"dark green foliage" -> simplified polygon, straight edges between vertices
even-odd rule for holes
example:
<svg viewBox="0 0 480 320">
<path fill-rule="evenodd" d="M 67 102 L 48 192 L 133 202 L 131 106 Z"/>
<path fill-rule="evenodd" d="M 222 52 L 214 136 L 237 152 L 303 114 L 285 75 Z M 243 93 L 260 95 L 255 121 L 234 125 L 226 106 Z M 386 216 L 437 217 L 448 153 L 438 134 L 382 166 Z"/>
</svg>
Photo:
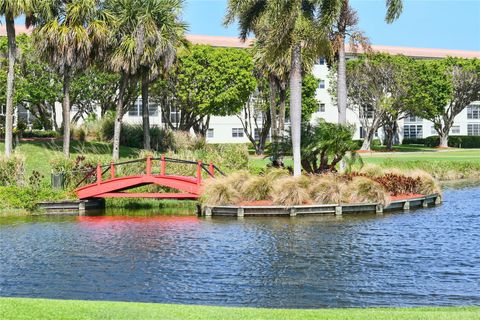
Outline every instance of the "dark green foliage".
<svg viewBox="0 0 480 320">
<path fill-rule="evenodd" d="M 480 148 L 480 136 L 450 136 L 448 142 L 448 147 L 461 148 Z M 430 147 L 438 147 L 440 143 L 440 140 L 438 136 L 431 136 L 424 139 L 425 146 Z"/>
<path fill-rule="evenodd" d="M 374 139 L 373 141 L 372 139 L 371 147 L 373 148 L 378 147 L 382 145 L 382 143 L 380 139 Z M 356 150 L 358 150 L 362 147 L 363 141 L 363 140 L 362 140 L 357 139 L 352 141 L 356 144 Z"/>
<path fill-rule="evenodd" d="M 51 130 L 33 130 L 29 131 L 25 131 L 22 133 L 22 137 L 25 138 L 58 138 L 61 136 L 60 135 L 57 131 Z"/>
<path fill-rule="evenodd" d="M 302 154 L 302 168 L 309 173 L 317 173 L 329 171 L 336 171 L 336 166 L 348 152 L 352 152 L 356 150 L 357 145 L 352 140 L 354 127 L 320 121 L 314 125 L 308 123 L 303 125 L 302 130 L 301 150 Z"/>
<path fill-rule="evenodd" d="M 67 198 L 65 193 L 56 191 L 46 187 L 41 188 L 29 186 L 20 187 L 18 186 L 7 186 L 5 187 L 0 187 L 0 209 L 25 209 L 30 211 L 35 209 L 37 205 L 37 202 L 43 201 L 64 200 Z"/>
<path fill-rule="evenodd" d="M 404 138 L 402 142 L 403 145 L 425 145 L 426 141 L 426 139 L 422 138 Z"/>
</svg>

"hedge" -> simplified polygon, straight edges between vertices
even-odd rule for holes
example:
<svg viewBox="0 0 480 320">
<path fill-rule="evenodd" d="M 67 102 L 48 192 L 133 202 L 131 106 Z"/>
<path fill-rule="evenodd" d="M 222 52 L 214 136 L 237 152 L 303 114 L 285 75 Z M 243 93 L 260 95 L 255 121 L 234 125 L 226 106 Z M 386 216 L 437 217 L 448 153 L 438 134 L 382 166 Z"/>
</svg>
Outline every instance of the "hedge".
<svg viewBox="0 0 480 320">
<path fill-rule="evenodd" d="M 449 136 L 448 145 L 449 147 L 460 148 L 480 148 L 480 136 Z M 425 146 L 430 147 L 438 147 L 440 143 L 439 142 L 440 140 L 438 136 L 430 136 L 425 139 Z"/>
<path fill-rule="evenodd" d="M 421 138 L 405 138 L 402 140 L 402 144 L 405 145 L 425 145 L 425 140 L 427 139 Z"/>
<path fill-rule="evenodd" d="M 57 131 L 51 130 L 32 130 L 30 131 L 26 131 L 22 132 L 22 137 L 25 138 L 58 138 L 61 136 Z"/>
</svg>

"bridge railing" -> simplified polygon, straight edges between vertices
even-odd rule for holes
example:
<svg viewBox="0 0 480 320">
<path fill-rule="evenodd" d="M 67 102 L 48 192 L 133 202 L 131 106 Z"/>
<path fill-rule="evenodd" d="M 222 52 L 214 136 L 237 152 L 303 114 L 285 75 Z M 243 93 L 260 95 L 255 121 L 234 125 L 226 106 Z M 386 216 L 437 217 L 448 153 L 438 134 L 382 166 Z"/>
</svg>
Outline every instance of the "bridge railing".
<svg viewBox="0 0 480 320">
<path fill-rule="evenodd" d="M 137 163 L 142 164 L 142 172 L 134 174 L 137 175 L 139 174 L 150 175 L 154 174 L 153 169 L 155 167 L 154 162 L 160 162 L 159 166 L 160 170 L 156 175 L 167 176 L 167 163 L 175 163 L 196 166 L 195 177 L 197 180 L 197 184 L 201 184 L 202 180 L 202 173 L 205 172 L 209 176 L 213 178 L 216 174 L 225 175 L 217 166 L 212 163 L 206 164 L 201 161 L 195 161 L 172 158 L 163 156 L 157 158 L 149 156 L 145 158 L 120 162 L 112 162 L 109 164 L 99 164 L 86 173 L 85 177 L 76 185 L 76 189 L 83 184 L 92 183 L 102 184 L 100 183 L 105 180 L 117 178 L 117 168 L 123 166 Z M 105 177 L 108 173 L 110 173 L 109 178 Z M 146 166 L 143 168 L 143 163 Z"/>
</svg>

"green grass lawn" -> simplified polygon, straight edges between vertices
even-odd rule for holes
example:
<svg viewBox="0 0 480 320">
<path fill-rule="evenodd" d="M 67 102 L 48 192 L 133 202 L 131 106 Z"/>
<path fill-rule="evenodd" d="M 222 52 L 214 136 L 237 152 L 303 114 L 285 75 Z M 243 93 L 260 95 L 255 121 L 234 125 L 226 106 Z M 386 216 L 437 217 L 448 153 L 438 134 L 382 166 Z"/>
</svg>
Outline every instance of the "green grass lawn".
<svg viewBox="0 0 480 320">
<path fill-rule="evenodd" d="M 26 141 L 21 143 L 15 150 L 26 156 L 26 169 L 27 173 L 31 173 L 33 169 L 39 172 L 47 179 L 50 179 L 50 174 L 51 170 L 50 159 L 51 159 L 62 154 L 62 141 Z M 110 155 L 112 152 L 112 145 L 107 143 L 97 142 L 85 142 L 71 141 L 71 148 L 72 158 L 79 154 L 95 154 Z M 129 157 L 135 157 L 138 153 L 139 150 L 126 147 L 120 147 L 120 155 L 122 158 Z M 0 154 L 2 154 L 4 150 L 4 143 L 0 141 Z"/>
<path fill-rule="evenodd" d="M 180 319 L 184 320 L 203 319 L 207 320 L 220 319 L 263 319 L 274 320 L 279 319 L 298 320 L 317 319 L 340 320 L 362 320 L 366 319 L 373 320 L 393 319 L 424 320 L 454 320 L 458 319 L 467 320 L 480 319 L 480 307 L 424 308 L 375 308 L 361 309 L 357 308 L 343 309 L 272 309 L 250 308 L 233 308 L 202 306 L 156 304 L 142 303 L 63 300 L 28 299 L 18 298 L 0 298 L 0 318 L 5 320 L 28 319 L 110 319 L 143 319 L 158 319 L 167 320 Z"/>
</svg>

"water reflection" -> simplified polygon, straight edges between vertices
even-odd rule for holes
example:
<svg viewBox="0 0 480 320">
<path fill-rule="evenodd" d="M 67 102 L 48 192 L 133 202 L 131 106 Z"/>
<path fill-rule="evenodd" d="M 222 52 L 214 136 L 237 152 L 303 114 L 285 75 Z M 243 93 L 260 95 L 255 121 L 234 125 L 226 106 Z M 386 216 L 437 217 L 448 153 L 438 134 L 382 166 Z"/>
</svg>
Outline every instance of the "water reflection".
<svg viewBox="0 0 480 320">
<path fill-rule="evenodd" d="M 462 189 L 447 189 L 444 203 L 441 207 L 387 215 L 356 215 L 284 218 L 205 219 L 194 216 L 160 216 L 145 212 L 130 216 L 109 216 L 0 218 L 0 295 L 74 299 L 95 299 L 204 304 L 276 307 L 304 307 L 458 305 L 480 304 L 480 234 L 480 202 L 472 200 L 480 197 L 480 187 Z"/>
</svg>

